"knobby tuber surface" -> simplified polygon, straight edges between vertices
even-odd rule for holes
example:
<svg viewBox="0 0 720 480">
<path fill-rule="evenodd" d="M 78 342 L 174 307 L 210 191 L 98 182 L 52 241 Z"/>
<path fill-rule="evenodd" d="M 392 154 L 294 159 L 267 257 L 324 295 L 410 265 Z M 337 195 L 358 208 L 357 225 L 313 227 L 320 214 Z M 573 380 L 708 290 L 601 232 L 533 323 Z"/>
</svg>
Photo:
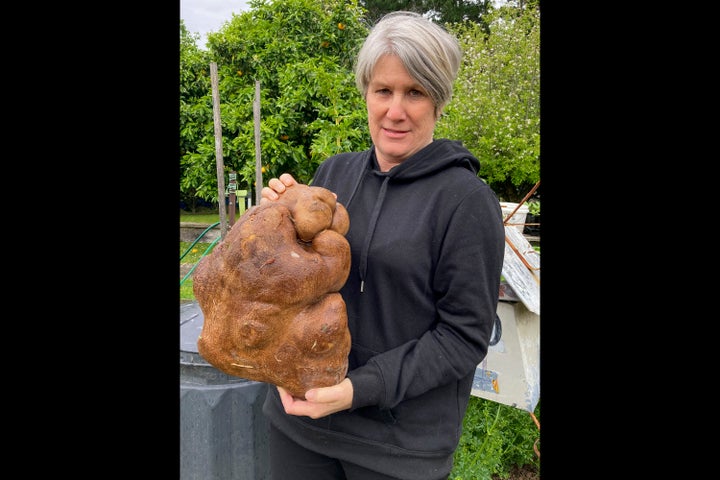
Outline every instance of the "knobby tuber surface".
<svg viewBox="0 0 720 480">
<path fill-rule="evenodd" d="M 228 374 L 284 387 L 294 396 L 302 398 L 309 388 L 336 385 L 346 376 L 351 339 L 347 324 L 346 306 L 338 291 L 344 284 L 350 271 L 350 248 L 345 236 L 349 227 L 349 217 L 346 210 L 328 189 L 297 184 L 287 188 L 277 201 L 262 203 L 247 210 L 210 254 L 199 261 L 193 276 L 194 294 L 204 315 L 204 323 L 198 342 L 198 351 L 211 365 Z"/>
</svg>

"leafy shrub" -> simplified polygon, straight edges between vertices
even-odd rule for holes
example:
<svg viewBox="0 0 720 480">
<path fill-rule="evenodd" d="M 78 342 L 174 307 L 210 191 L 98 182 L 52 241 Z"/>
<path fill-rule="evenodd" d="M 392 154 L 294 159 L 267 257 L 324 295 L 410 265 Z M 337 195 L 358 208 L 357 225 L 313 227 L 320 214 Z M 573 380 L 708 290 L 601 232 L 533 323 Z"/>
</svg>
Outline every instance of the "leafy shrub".
<svg viewBox="0 0 720 480">
<path fill-rule="evenodd" d="M 502 479 L 508 477 L 513 466 L 533 465 L 539 469 L 539 460 L 534 450 L 534 445 L 539 436 L 539 429 L 528 412 L 496 402 L 473 396 L 470 400 L 463 424 L 463 431 L 458 448 L 455 453 L 454 467 L 448 479 L 453 480 L 491 480 L 494 474 Z M 539 401 L 534 413 L 539 423 L 540 406 Z"/>
<path fill-rule="evenodd" d="M 449 29 L 457 35 L 464 53 L 463 60 L 454 89 L 453 98 L 436 127 L 436 137 L 457 138 L 479 159 L 481 166 L 480 175 L 504 201 L 519 202 L 540 178 L 540 28 L 539 9 L 500 8 L 487 16 L 490 33 L 486 32 L 483 25 L 471 22 L 450 25 Z"/>
</svg>

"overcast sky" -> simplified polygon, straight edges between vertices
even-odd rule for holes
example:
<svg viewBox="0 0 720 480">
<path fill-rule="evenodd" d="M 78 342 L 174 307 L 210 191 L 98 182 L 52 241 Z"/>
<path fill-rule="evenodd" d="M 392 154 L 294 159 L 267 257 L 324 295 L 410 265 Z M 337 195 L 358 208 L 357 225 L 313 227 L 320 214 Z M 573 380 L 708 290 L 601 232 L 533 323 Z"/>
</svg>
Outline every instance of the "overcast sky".
<svg viewBox="0 0 720 480">
<path fill-rule="evenodd" d="M 199 47 L 205 49 L 205 45 L 207 38 L 207 33 L 211 32 L 215 33 L 228 21 L 232 18 L 232 14 L 239 14 L 250 9 L 247 0 L 180 0 L 180 17 L 183 21 L 188 31 L 192 33 L 199 33 L 201 38 L 198 43 Z"/>
<path fill-rule="evenodd" d="M 201 34 L 197 45 L 204 50 L 208 32 L 217 32 L 223 25 L 223 24 L 231 19 L 233 13 L 239 14 L 250 9 L 247 0 L 180 0 L 180 16 L 189 32 Z M 498 0 L 495 5 L 506 3 L 505 0 Z"/>
</svg>

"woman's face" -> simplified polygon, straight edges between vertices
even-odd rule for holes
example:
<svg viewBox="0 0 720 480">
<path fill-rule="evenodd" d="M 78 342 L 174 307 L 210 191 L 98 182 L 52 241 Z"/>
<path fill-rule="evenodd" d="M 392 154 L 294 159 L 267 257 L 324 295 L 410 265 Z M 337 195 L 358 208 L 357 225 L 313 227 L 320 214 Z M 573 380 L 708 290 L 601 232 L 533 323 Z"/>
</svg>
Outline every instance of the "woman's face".
<svg viewBox="0 0 720 480">
<path fill-rule="evenodd" d="M 427 92 L 410 76 L 398 57 L 394 55 L 384 55 L 376 64 L 367 90 L 366 99 L 370 135 L 375 146 L 378 162 L 382 171 L 387 171 L 432 142 L 436 122 L 435 107 Z"/>
</svg>

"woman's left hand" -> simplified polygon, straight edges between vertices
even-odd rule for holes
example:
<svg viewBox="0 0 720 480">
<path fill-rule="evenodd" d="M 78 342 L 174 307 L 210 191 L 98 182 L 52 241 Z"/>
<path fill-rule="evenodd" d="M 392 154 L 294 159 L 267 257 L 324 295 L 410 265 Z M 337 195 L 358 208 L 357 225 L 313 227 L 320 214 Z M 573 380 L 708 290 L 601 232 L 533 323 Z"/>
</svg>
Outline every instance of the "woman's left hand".
<svg viewBox="0 0 720 480">
<path fill-rule="evenodd" d="M 320 418 L 336 412 L 348 409 L 352 406 L 353 388 L 350 378 L 346 378 L 336 385 L 328 387 L 314 388 L 307 391 L 305 395 L 305 400 L 293 397 L 288 391 L 281 387 L 277 386 L 281 401 L 287 414 L 299 416 L 307 416 L 314 419 Z"/>
</svg>

